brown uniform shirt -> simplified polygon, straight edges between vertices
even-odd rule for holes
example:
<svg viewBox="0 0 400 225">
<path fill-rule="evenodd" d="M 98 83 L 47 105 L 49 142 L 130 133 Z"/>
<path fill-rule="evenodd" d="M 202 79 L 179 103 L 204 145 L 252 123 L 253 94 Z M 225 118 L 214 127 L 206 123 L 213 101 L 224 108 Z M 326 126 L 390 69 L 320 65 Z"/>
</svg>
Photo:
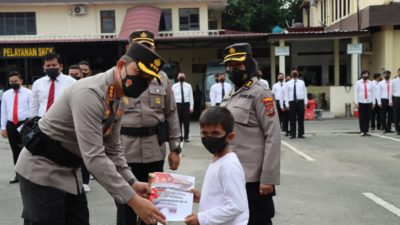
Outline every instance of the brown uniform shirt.
<svg viewBox="0 0 400 225">
<path fill-rule="evenodd" d="M 266 89 L 263 85 L 258 82 L 255 76 L 251 82 L 247 82 L 243 87 L 236 91 L 232 91 L 229 97 L 224 101 L 222 105 L 228 108 L 234 116 L 235 124 L 234 129 L 236 137 L 230 147 L 237 155 L 244 169 L 245 173 L 246 182 L 261 182 L 261 184 L 280 184 L 280 153 L 281 131 L 277 112 L 274 99 L 270 90 Z"/>
<path fill-rule="evenodd" d="M 125 108 L 125 112 L 122 121 L 122 127 L 128 127 L 139 128 L 155 126 L 161 122 L 167 120 L 169 124 L 169 146 L 171 150 L 176 149 L 179 145 L 180 130 L 179 125 L 179 120 L 176 108 L 176 104 L 167 75 L 163 72 L 161 72 L 161 85 L 154 79 L 150 84 L 148 90 L 142 93 L 139 98 L 129 98 L 129 105 Z M 126 160 L 130 163 L 149 163 L 164 160 L 166 155 L 166 147 L 164 142 L 160 147 L 157 135 L 153 135 L 144 137 L 136 137 L 125 135 L 121 135 L 122 145 L 125 151 Z"/>
<path fill-rule="evenodd" d="M 103 136 L 103 120 L 108 117 L 105 113 L 106 107 L 104 102 L 107 97 L 107 90 L 109 85 L 114 83 L 114 77 L 113 73 L 114 69 L 111 69 L 106 72 L 87 78 L 74 84 L 67 89 L 59 99 L 53 105 L 47 113 L 39 122 L 39 126 L 43 133 L 55 140 L 60 141 L 63 146 L 73 153 L 82 157 L 88 170 L 95 176 L 97 180 L 118 202 L 125 203 L 135 195 L 134 191 L 127 181 L 135 177 L 128 167 L 123 151 L 120 146 L 120 123 L 122 114 L 116 117 L 112 129 L 112 133 L 107 136 Z M 82 182 L 80 169 L 76 169 L 63 167 L 46 158 L 39 156 L 33 156 L 28 150 L 24 148 L 21 153 L 16 166 L 16 171 L 26 179 L 37 184 L 56 188 L 72 194 L 77 194 L 81 192 Z"/>
</svg>

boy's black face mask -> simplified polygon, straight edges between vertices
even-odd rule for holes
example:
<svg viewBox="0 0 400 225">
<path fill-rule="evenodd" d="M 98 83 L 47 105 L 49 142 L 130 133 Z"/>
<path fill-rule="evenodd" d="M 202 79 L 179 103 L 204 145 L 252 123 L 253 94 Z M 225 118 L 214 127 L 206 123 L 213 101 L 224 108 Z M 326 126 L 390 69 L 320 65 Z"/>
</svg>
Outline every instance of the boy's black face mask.
<svg viewBox="0 0 400 225">
<path fill-rule="evenodd" d="M 211 154 L 215 154 L 224 150 L 227 144 L 226 139 L 228 134 L 227 134 L 222 137 L 218 137 L 220 138 L 210 136 L 202 137 L 202 142 L 204 146 Z"/>
</svg>

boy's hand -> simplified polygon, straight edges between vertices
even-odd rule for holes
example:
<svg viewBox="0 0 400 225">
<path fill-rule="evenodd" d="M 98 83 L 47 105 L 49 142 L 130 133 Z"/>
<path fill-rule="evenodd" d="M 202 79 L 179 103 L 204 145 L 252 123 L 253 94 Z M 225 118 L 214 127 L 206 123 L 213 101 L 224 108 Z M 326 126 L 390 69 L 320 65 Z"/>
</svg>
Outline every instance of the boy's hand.
<svg viewBox="0 0 400 225">
<path fill-rule="evenodd" d="M 200 225 L 198 219 L 197 214 L 192 214 L 188 216 L 185 219 L 185 223 L 188 225 Z"/>
<path fill-rule="evenodd" d="M 267 195 L 273 192 L 273 185 L 265 184 L 261 184 L 260 187 L 260 195 Z"/>
<path fill-rule="evenodd" d="M 190 192 L 194 194 L 193 198 L 193 202 L 198 203 L 199 203 L 201 196 L 201 192 L 197 191 L 199 190 L 191 189 Z"/>
</svg>

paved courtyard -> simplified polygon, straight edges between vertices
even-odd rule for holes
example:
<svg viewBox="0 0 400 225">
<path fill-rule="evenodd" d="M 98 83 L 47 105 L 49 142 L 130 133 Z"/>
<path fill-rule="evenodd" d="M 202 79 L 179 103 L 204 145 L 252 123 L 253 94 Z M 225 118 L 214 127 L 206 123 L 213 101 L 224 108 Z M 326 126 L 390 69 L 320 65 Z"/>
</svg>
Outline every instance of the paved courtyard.
<svg viewBox="0 0 400 225">
<path fill-rule="evenodd" d="M 357 133 L 358 121 L 351 119 L 336 119 L 330 120 L 306 122 L 306 140 L 282 138 L 281 171 L 281 185 L 277 186 L 276 207 L 276 216 L 273 224 L 282 225 L 332 225 L 337 224 L 354 225 L 358 224 L 363 225 L 400 225 L 400 136 L 392 134 L 384 135 L 380 132 L 372 132 L 373 137 L 360 137 Z M 6 140 L 0 138 L 0 225 L 10 225 L 23 224 L 20 218 L 21 210 L 21 203 L 18 185 L 11 185 L 7 182 L 13 175 L 13 171 L 11 151 Z M 180 169 L 175 173 L 192 175 L 196 177 L 196 187 L 200 190 L 205 170 L 212 156 L 202 147 L 199 135 L 199 127 L 197 123 L 191 123 L 191 143 L 185 143 Z M 91 225 L 110 225 L 115 224 L 115 206 L 113 200 L 96 181 L 90 181 L 92 190 L 88 195 Z"/>
</svg>

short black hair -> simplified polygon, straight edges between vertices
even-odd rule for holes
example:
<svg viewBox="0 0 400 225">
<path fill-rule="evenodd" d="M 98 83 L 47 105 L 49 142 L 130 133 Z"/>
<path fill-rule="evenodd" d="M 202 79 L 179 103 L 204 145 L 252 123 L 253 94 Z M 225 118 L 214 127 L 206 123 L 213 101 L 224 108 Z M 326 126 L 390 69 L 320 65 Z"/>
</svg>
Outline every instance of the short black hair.
<svg viewBox="0 0 400 225">
<path fill-rule="evenodd" d="M 374 73 L 373 76 L 374 79 L 376 79 L 382 75 L 381 73 Z"/>
<path fill-rule="evenodd" d="M 91 68 L 90 63 L 87 61 L 82 61 L 77 64 L 79 65 L 85 65 L 89 67 L 90 68 Z"/>
<path fill-rule="evenodd" d="M 361 72 L 360 76 L 361 78 L 363 74 L 368 73 L 370 76 L 370 72 L 368 70 L 364 70 L 362 71 Z"/>
<path fill-rule="evenodd" d="M 391 71 L 387 70 L 386 69 L 383 73 L 384 75 L 389 74 L 387 75 L 391 75 Z"/>
<path fill-rule="evenodd" d="M 61 56 L 58 53 L 52 52 L 48 53 L 44 56 L 44 58 L 43 62 L 45 61 L 54 60 L 52 59 L 57 59 L 57 62 L 60 64 L 62 64 Z"/>
<path fill-rule="evenodd" d="M 200 126 L 217 125 L 221 125 L 222 127 L 226 132 L 226 133 L 230 133 L 233 131 L 234 125 L 234 119 L 232 114 L 227 108 L 223 107 L 215 106 L 213 106 L 203 111 L 201 115 L 199 120 Z"/>
<path fill-rule="evenodd" d="M 76 69 L 81 70 L 81 69 L 78 64 L 74 64 L 74 65 L 69 66 L 69 69 Z"/>
<path fill-rule="evenodd" d="M 18 71 L 11 71 L 10 73 L 9 71 L 8 78 L 15 76 L 19 76 L 17 77 L 22 80 L 23 78 L 20 72 Z"/>
</svg>

